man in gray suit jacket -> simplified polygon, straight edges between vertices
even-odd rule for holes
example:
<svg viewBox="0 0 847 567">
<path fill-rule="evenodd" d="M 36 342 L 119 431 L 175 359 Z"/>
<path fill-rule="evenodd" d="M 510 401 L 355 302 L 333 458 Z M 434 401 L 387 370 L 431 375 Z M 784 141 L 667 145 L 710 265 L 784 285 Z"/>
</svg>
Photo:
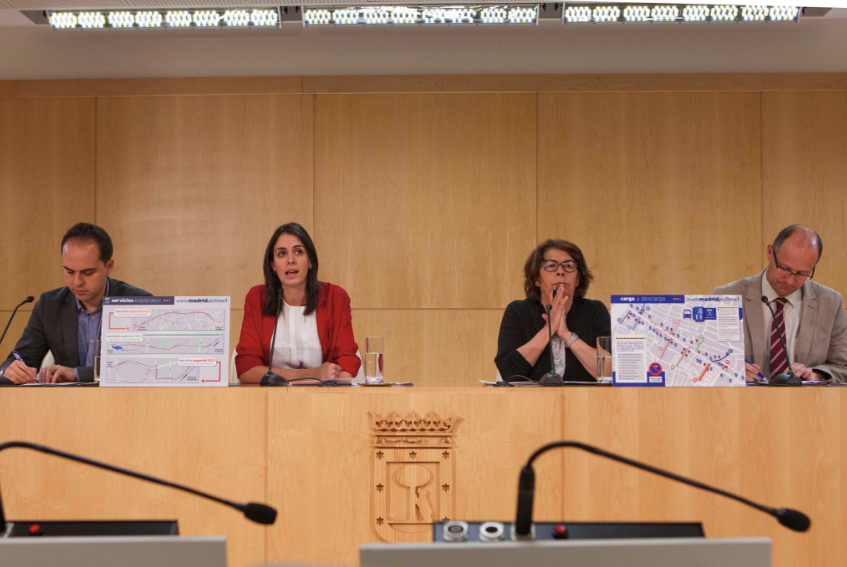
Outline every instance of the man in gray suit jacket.
<svg viewBox="0 0 847 567">
<path fill-rule="evenodd" d="M 768 267 L 761 273 L 717 288 L 712 293 L 716 295 L 741 295 L 743 300 L 747 382 L 759 381 L 759 373 L 770 376 L 786 371 L 789 364 L 779 342 L 777 327 L 781 331 L 786 342 L 793 372 L 805 381 L 830 381 L 842 383 L 847 381 L 847 319 L 844 302 L 840 293 L 813 281 L 814 272 L 822 252 L 822 241 L 815 231 L 799 225 L 792 225 L 782 230 L 772 245 L 767 246 Z M 763 296 L 776 313 L 775 320 Z"/>
<path fill-rule="evenodd" d="M 12 354 L 0 366 L 0 384 L 48 383 L 77 381 L 90 382 L 94 380 L 94 341 L 99 340 L 103 297 L 108 296 L 151 296 L 148 292 L 108 277 L 114 266 L 112 241 L 104 229 L 91 224 L 79 222 L 64 235 L 61 248 L 63 267 L 67 286 L 43 293 L 36 304 L 26 327 Z M 49 349 L 53 354 L 55 363 L 37 371 Z M 23 362 L 14 355 L 19 355 Z"/>
</svg>

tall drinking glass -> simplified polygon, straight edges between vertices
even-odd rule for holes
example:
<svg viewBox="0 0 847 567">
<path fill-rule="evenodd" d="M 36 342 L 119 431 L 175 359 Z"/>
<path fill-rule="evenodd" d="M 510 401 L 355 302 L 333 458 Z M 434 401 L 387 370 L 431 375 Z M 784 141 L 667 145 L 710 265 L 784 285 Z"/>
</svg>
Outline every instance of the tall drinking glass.
<svg viewBox="0 0 847 567">
<path fill-rule="evenodd" d="M 98 339 L 93 341 L 93 346 L 95 354 L 94 359 L 94 381 L 99 383 L 101 374 L 101 341 L 102 340 Z"/>
<path fill-rule="evenodd" d="M 608 336 L 602 336 L 597 338 L 597 378 L 598 382 L 612 382 L 612 338 Z"/>
<path fill-rule="evenodd" d="M 365 381 L 368 384 L 383 384 L 384 347 L 384 337 L 366 337 Z"/>
</svg>

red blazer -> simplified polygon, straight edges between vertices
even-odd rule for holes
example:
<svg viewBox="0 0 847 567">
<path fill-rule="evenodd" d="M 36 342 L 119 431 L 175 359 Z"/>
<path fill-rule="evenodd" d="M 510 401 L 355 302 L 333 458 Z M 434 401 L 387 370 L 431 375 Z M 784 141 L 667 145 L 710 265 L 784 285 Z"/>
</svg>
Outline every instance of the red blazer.
<svg viewBox="0 0 847 567">
<path fill-rule="evenodd" d="M 323 353 L 323 362 L 330 362 L 340 365 L 342 369 L 355 377 L 362 362 L 357 355 L 358 347 L 354 339 L 349 295 L 341 287 L 324 282 L 321 286 L 316 312 L 317 329 Z M 275 324 L 275 317 L 262 315 L 265 296 L 265 285 L 257 285 L 250 289 L 245 300 L 244 314 L 239 342 L 236 348 L 236 367 L 239 375 L 257 366 L 268 367 L 270 354 L 270 345 Z"/>
</svg>

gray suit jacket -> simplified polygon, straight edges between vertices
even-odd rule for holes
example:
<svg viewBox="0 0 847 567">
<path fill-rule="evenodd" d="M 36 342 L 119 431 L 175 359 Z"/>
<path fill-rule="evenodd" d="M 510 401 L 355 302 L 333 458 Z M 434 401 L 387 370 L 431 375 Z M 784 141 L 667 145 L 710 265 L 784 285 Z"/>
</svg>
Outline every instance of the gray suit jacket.
<svg viewBox="0 0 847 567">
<path fill-rule="evenodd" d="M 843 299 L 840 293 L 808 279 L 802 287 L 803 300 L 798 333 L 795 342 L 794 362 L 798 362 L 813 369 L 823 371 L 831 376 L 832 381 L 842 383 L 847 382 L 847 316 Z M 755 276 L 745 278 L 715 289 L 713 295 L 741 295 L 744 309 L 745 353 L 748 361 L 761 367 L 764 376 L 770 376 L 769 357 L 765 356 L 766 351 L 762 300 L 762 281 L 765 271 Z"/>
<path fill-rule="evenodd" d="M 27 325 L 15 348 L 28 366 L 38 368 L 49 350 L 53 354 L 56 364 L 76 369 L 81 382 L 90 382 L 94 380 L 94 368 L 80 365 L 78 350 L 78 314 L 75 299 L 67 286 L 43 293 L 35 305 Z M 114 297 L 139 296 L 152 296 L 148 292 L 120 281 L 109 278 L 109 296 Z M 15 359 L 11 352 L 9 356 L 0 366 L 0 370 L 6 369 Z M 13 382 L 0 376 L 0 384 L 8 385 Z"/>
</svg>

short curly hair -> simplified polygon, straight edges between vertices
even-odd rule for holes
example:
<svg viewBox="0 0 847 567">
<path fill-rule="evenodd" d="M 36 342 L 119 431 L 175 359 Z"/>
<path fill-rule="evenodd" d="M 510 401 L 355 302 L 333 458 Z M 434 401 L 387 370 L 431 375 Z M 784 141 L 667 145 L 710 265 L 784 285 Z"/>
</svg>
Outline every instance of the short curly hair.
<svg viewBox="0 0 847 567">
<path fill-rule="evenodd" d="M 525 279 L 524 288 L 527 299 L 540 302 L 541 296 L 539 287 L 535 285 L 535 280 L 539 277 L 544 254 L 551 248 L 559 249 L 569 254 L 576 263 L 579 276 L 579 282 L 574 293 L 576 298 L 584 298 L 590 284 L 594 280 L 594 275 L 588 267 L 583 254 L 578 246 L 570 242 L 559 239 L 548 239 L 538 245 L 527 259 L 524 268 Z"/>
</svg>

